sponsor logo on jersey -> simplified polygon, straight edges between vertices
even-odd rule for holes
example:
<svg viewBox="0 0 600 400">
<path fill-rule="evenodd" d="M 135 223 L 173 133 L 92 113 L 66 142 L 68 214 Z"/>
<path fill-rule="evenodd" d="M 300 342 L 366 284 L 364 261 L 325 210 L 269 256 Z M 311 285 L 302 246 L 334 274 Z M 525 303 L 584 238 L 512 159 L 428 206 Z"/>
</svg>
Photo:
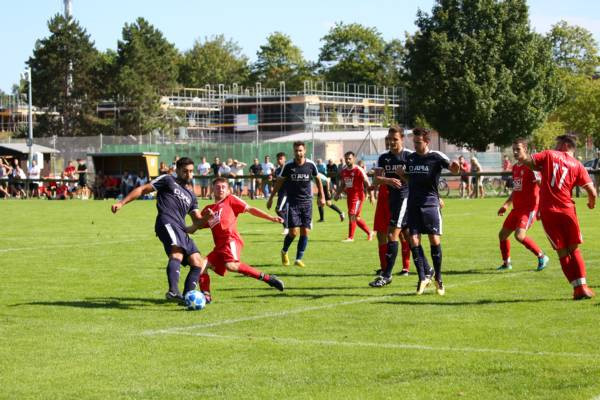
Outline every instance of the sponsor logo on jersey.
<svg viewBox="0 0 600 400">
<path fill-rule="evenodd" d="M 427 165 L 410 165 L 409 168 L 409 173 L 425 173 L 429 172 L 429 166 Z"/>
<path fill-rule="evenodd" d="M 181 200 L 187 205 L 191 205 L 191 199 L 187 193 L 186 193 L 182 190 L 178 188 L 174 188 L 173 192 L 176 197 L 177 197 Z"/>
<path fill-rule="evenodd" d="M 292 175 L 291 173 L 291 179 L 295 181 L 306 181 L 310 180 L 310 175 L 308 174 L 297 174 L 293 173 Z M 292 171 L 294 171 L 293 169 Z"/>
</svg>

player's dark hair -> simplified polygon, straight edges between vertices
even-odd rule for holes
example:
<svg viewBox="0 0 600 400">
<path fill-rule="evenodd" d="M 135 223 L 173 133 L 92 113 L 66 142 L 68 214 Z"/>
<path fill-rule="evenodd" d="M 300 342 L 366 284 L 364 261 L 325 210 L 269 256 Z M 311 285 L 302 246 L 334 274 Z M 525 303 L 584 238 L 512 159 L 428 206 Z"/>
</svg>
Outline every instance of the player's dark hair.
<svg viewBox="0 0 600 400">
<path fill-rule="evenodd" d="M 229 182 L 227 178 L 223 177 L 217 177 L 212 181 L 212 185 L 214 185 L 218 183 L 226 183 L 229 187 Z"/>
<path fill-rule="evenodd" d="M 180 169 L 189 165 L 193 165 L 194 163 L 192 159 L 187 157 L 183 157 L 183 158 L 178 159 L 176 163 L 176 168 L 179 169 Z"/>
<path fill-rule="evenodd" d="M 404 135 L 404 129 L 397 125 L 393 125 L 392 127 L 391 125 L 388 131 L 388 134 L 392 134 L 399 133 L 401 137 L 402 136 Z"/>
<path fill-rule="evenodd" d="M 571 133 L 565 133 L 567 134 L 560 135 L 556 137 L 556 141 L 565 144 L 569 147 L 573 149 L 576 148 L 577 142 L 577 137 L 575 134 Z"/>
<path fill-rule="evenodd" d="M 351 151 L 349 151 L 345 153 L 344 156 L 347 157 L 351 155 L 354 157 L 355 157 L 355 153 Z"/>
<path fill-rule="evenodd" d="M 276 156 L 277 158 L 284 157 L 287 155 L 283 152 L 280 152 L 276 154 Z"/>
<path fill-rule="evenodd" d="M 528 142 L 526 138 L 520 137 L 513 140 L 512 144 L 521 144 L 525 147 L 529 146 L 528 145 Z"/>
<path fill-rule="evenodd" d="M 416 127 L 412 129 L 413 136 L 418 136 L 423 138 L 426 142 L 430 142 L 432 130 L 422 127 Z"/>
<path fill-rule="evenodd" d="M 293 147 L 295 148 L 301 146 L 305 147 L 306 149 L 306 146 L 304 142 L 302 141 L 296 141 L 293 143 Z"/>
</svg>

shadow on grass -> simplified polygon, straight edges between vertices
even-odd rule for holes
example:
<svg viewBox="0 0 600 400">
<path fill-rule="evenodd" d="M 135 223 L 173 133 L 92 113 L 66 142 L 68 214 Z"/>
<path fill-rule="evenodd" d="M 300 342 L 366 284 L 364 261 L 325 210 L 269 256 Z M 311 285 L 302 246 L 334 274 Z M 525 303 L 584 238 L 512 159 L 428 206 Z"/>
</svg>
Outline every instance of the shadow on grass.
<svg viewBox="0 0 600 400">
<path fill-rule="evenodd" d="M 359 274 L 353 273 L 354 274 L 348 273 L 304 273 L 300 272 L 296 273 L 286 272 L 275 272 L 274 274 L 278 277 L 319 277 L 324 278 L 347 277 L 369 277 L 374 275 L 370 273 Z M 279 265 L 269 265 L 253 264 L 252 266 L 256 268 L 275 267 L 282 267 Z M 231 273 L 233 277 L 240 278 L 244 278 L 244 276 L 239 274 Z"/>
<path fill-rule="evenodd" d="M 74 300 L 70 301 L 66 300 L 56 301 L 40 301 L 24 303 L 13 304 L 12 307 L 27 306 L 49 306 L 68 307 L 88 309 L 119 309 L 126 310 L 146 308 L 149 305 L 175 304 L 164 299 L 140 298 L 135 297 L 130 298 L 124 297 L 107 297 L 105 298 L 90 298 L 82 300 Z"/>
<path fill-rule="evenodd" d="M 571 299 L 561 298 L 543 298 L 539 299 L 499 299 L 495 300 L 491 299 L 482 299 L 471 301 L 446 301 L 442 300 L 436 301 L 421 301 L 417 300 L 413 301 L 382 301 L 374 302 L 371 304 L 407 305 L 424 306 L 442 306 L 446 307 L 461 306 L 480 306 L 491 305 L 506 304 L 529 303 L 558 302 L 564 302 Z M 409 296 L 415 296 L 412 292 Z M 401 294 L 401 296 L 407 296 L 407 294 Z M 390 296 L 398 296 L 394 294 Z M 419 297 L 421 300 L 423 297 Z"/>
</svg>

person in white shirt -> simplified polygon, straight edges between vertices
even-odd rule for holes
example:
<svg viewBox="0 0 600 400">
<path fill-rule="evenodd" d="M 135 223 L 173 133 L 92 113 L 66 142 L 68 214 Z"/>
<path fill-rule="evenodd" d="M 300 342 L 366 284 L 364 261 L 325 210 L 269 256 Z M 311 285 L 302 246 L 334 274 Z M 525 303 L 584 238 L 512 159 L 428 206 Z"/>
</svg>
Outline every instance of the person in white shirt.
<svg viewBox="0 0 600 400">
<path fill-rule="evenodd" d="M 270 157 L 265 155 L 264 159 L 265 161 L 261 165 L 264 178 L 262 181 L 263 187 L 263 192 L 266 199 L 269 196 L 272 183 L 272 174 L 275 168 L 273 164 L 270 161 Z"/>
<path fill-rule="evenodd" d="M 206 177 L 208 178 L 200 178 L 201 196 L 203 198 L 210 198 L 210 183 L 208 177 L 211 168 L 210 164 L 207 162 L 206 157 L 202 157 L 201 162 L 198 164 L 197 169 L 198 175 L 202 177 Z"/>
<path fill-rule="evenodd" d="M 233 187 L 235 196 L 241 197 L 243 190 L 243 178 L 240 177 L 244 175 L 243 168 L 248 164 L 241 162 L 237 160 L 233 160 L 233 163 L 231 167 L 230 171 L 232 175 L 236 176 L 235 182 Z"/>
<path fill-rule="evenodd" d="M 32 160 L 32 163 L 28 171 L 28 177 L 31 181 L 29 182 L 31 194 L 32 197 L 39 197 L 39 182 L 41 171 L 40 167 L 37 164 L 36 160 Z"/>
</svg>

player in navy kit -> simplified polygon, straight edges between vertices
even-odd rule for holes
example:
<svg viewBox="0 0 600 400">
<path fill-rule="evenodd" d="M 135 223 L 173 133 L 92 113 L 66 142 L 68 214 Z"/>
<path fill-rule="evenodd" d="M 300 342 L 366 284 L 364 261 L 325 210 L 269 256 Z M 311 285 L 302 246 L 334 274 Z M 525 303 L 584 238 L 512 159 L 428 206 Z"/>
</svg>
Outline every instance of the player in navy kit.
<svg viewBox="0 0 600 400">
<path fill-rule="evenodd" d="M 176 164 L 176 178 L 168 174 L 160 175 L 149 183 L 134 189 L 123 199 L 110 207 L 114 214 L 125 205 L 143 195 L 157 191 L 157 208 L 158 212 L 155 224 L 155 233 L 163 244 L 165 252 L 169 258 L 168 264 L 166 268 L 169 287 L 165 297 L 169 300 L 181 301 L 183 297 L 179 290 L 180 265 L 190 265 L 190 270 L 185 280 L 184 293 L 195 289 L 199 277 L 206 266 L 206 259 L 201 256 L 194 242 L 186 232 L 185 215 L 189 214 L 196 225 L 203 225 L 211 216 L 209 212 L 203 217 L 199 211 L 196 197 L 190 186 L 194 172 L 194 164 L 190 158 L 185 157 L 179 159 Z"/>
<path fill-rule="evenodd" d="M 314 180 L 318 190 L 318 204 L 322 206 L 326 204 L 321 181 L 317 177 L 318 173 L 316 165 L 310 160 L 305 158 L 305 144 L 301 142 L 294 142 L 294 159 L 285 164 L 276 181 L 274 189 L 267 202 L 267 208 L 271 209 L 274 193 L 280 190 L 282 185 L 286 184 L 288 207 L 288 222 L 289 232 L 285 237 L 281 253 L 282 265 L 289 265 L 288 249 L 296 236 L 300 233 L 296 256 L 295 265 L 304 268 L 303 256 L 307 246 L 309 233 L 312 226 L 312 190 L 311 181 Z"/>
<path fill-rule="evenodd" d="M 431 134 L 430 130 L 423 128 L 414 128 L 413 133 L 413 140 L 415 152 L 407 156 L 404 162 L 404 169 L 399 171 L 400 175 L 408 179 L 408 195 L 407 210 L 408 215 L 407 222 L 410 236 L 409 240 L 414 261 L 419 277 L 416 294 L 420 295 L 431 282 L 432 274 L 426 264 L 426 259 L 421 244 L 421 234 L 427 234 L 429 238 L 432 262 L 434 266 L 436 287 L 438 295 L 444 295 L 445 291 L 442 281 L 441 269 L 442 263 L 441 237 L 442 233 L 442 220 L 440 210 L 440 202 L 438 190 L 438 183 L 442 169 L 448 169 L 454 174 L 459 174 L 460 166 L 457 161 L 450 161 L 446 155 L 438 151 L 431 151 L 428 146 Z"/>
</svg>

